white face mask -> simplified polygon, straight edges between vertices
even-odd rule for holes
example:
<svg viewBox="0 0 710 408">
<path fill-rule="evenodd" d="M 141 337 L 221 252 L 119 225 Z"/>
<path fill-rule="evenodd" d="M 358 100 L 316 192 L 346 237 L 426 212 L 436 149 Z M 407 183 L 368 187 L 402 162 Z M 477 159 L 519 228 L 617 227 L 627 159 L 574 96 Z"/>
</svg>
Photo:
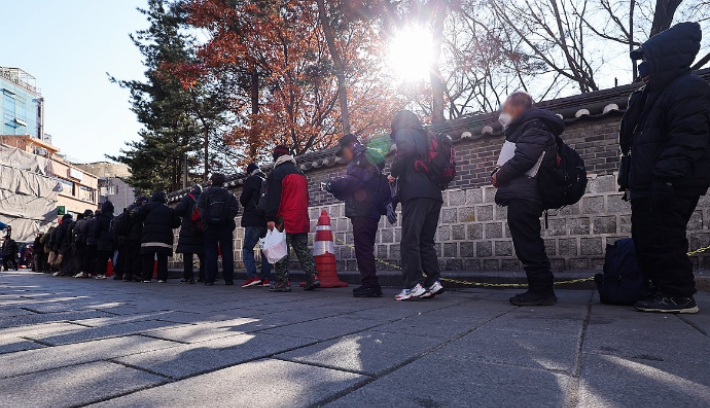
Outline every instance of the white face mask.
<svg viewBox="0 0 710 408">
<path fill-rule="evenodd" d="M 507 128 L 512 121 L 512 117 L 509 113 L 503 112 L 499 115 L 498 122 L 504 127 L 502 128 Z"/>
</svg>

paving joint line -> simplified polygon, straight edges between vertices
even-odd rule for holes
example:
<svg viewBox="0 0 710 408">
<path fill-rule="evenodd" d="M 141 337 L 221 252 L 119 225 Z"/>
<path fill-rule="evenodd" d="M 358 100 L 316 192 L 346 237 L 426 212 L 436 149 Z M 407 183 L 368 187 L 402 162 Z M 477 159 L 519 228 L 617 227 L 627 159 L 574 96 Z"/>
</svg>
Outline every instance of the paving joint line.
<svg viewBox="0 0 710 408">
<path fill-rule="evenodd" d="M 681 315 L 677 315 L 678 319 L 680 320 L 694 329 L 703 335 L 710 338 L 710 334 L 701 327 L 694 322 Z"/>
<path fill-rule="evenodd" d="M 564 407 L 575 407 L 579 405 L 579 384 L 582 371 L 584 355 L 583 351 L 586 335 L 591 317 L 593 305 L 594 291 L 591 291 L 587 304 L 587 312 L 583 321 L 578 341 L 574 368 L 571 374 L 572 379 L 567 391 L 567 395 L 564 403 Z"/>
</svg>

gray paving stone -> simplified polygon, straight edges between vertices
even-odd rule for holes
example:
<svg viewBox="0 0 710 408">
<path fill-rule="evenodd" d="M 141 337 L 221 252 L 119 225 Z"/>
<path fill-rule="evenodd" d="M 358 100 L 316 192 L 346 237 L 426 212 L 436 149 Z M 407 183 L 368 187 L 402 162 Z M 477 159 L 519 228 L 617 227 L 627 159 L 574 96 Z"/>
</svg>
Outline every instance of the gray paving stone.
<svg viewBox="0 0 710 408">
<path fill-rule="evenodd" d="M 54 335 L 29 335 L 28 338 L 52 345 L 64 345 L 101 339 L 124 336 L 149 331 L 163 327 L 176 326 L 176 323 L 156 321 L 140 321 L 136 322 L 119 324 L 109 326 L 99 327 L 84 328 L 73 333 Z"/>
<path fill-rule="evenodd" d="M 412 358 L 430 349 L 440 343 L 439 339 L 421 337 L 395 333 L 381 332 L 375 329 L 287 352 L 276 357 L 298 362 L 310 363 L 322 366 L 358 372 L 371 375 L 377 375 Z"/>
<path fill-rule="evenodd" d="M 327 318 L 264 330 L 262 333 L 287 335 L 319 340 L 326 340 L 338 336 L 343 336 L 377 326 L 380 323 L 370 320 L 359 320 L 350 318 L 336 317 Z"/>
<path fill-rule="evenodd" d="M 543 407 L 562 406 L 565 399 L 565 392 L 569 383 L 569 377 L 548 371 L 454 359 L 442 358 L 435 355 L 430 355 L 403 367 L 327 405 L 328 408 L 362 406 L 365 400 L 368 407 L 392 407 L 399 406 L 429 408 L 434 407 Z"/>
<path fill-rule="evenodd" d="M 184 313 L 180 312 L 162 311 L 157 312 L 150 312 L 142 314 L 128 315 L 111 315 L 110 317 L 106 317 L 72 320 L 72 322 L 83 325 L 93 327 L 104 327 L 119 324 L 153 320 L 165 321 L 175 323 L 192 323 L 190 322 L 174 321 L 177 320 L 183 320 L 179 317 L 183 317 Z M 179 315 L 176 319 L 171 319 L 171 316 Z"/>
<path fill-rule="evenodd" d="M 2 307 L 0 310 L 0 318 L 4 319 L 7 318 L 19 316 L 36 314 L 36 313 L 26 310 L 20 308 L 10 307 Z M 1 299 L 0 298 L 0 303 L 4 304 Z"/>
<path fill-rule="evenodd" d="M 79 406 L 107 398 L 158 385 L 165 382 L 164 378 L 109 362 L 95 362 L 83 364 L 0 380 L 0 387 L 3 391 L 0 404 L 4 407 L 41 407 L 54 408 Z M 33 389 L 37 392 L 26 392 Z"/>
<path fill-rule="evenodd" d="M 43 348 L 46 347 L 38 343 L 26 340 L 19 338 L 13 339 L 6 339 L 0 340 L 0 354 L 12 353 L 20 351 L 31 350 L 36 349 Z"/>
<path fill-rule="evenodd" d="M 85 319 L 111 316 L 111 315 L 102 311 L 97 311 L 92 310 L 88 311 L 73 311 L 56 313 L 36 314 L 18 316 L 0 320 L 0 328 L 12 327 L 22 325 L 28 325 L 40 323 L 64 321 L 81 319 Z"/>
<path fill-rule="evenodd" d="M 154 330 L 146 334 L 152 337 L 188 343 L 198 343 L 235 335 L 245 332 L 242 330 L 251 331 L 258 330 L 253 325 L 249 325 L 250 323 L 259 322 L 259 320 L 253 319 L 240 318 L 226 321 L 166 328 L 167 329 Z"/>
<path fill-rule="evenodd" d="M 4 378 L 61 367 L 101 360 L 173 347 L 177 346 L 177 343 L 137 336 L 128 336 L 118 338 L 102 340 L 84 343 L 18 352 L 9 354 L 0 355 L 0 378 Z"/>
<path fill-rule="evenodd" d="M 430 316 L 426 313 L 383 325 L 377 328 L 378 331 L 400 333 L 406 333 L 414 335 L 444 339 L 448 339 L 466 332 L 487 322 L 487 319 L 478 319 L 440 316 Z"/>
<path fill-rule="evenodd" d="M 284 361 L 267 359 L 252 362 L 224 369 L 200 376 L 142 391 L 98 404 L 91 407 L 125 407 L 148 406 L 158 408 L 195 407 L 208 405 L 215 408 L 240 406 L 257 408 L 264 407 L 304 407 L 311 406 L 358 383 L 366 378 L 356 374 Z"/>
<path fill-rule="evenodd" d="M 288 336 L 257 333 L 258 334 L 232 334 L 231 336 L 200 343 L 122 357 L 114 360 L 135 367 L 137 367 L 177 379 L 216 370 L 258 358 L 265 357 L 281 352 L 313 343 L 313 340 Z"/>
<path fill-rule="evenodd" d="M 617 406 L 622 407 L 657 407 L 664 406 L 687 407 L 710 407 L 710 381 L 708 377 L 707 360 L 698 359 L 694 362 L 686 362 L 679 364 L 674 361 L 658 361 L 651 359 L 635 359 L 606 355 L 589 354 L 584 356 L 582 372 L 579 384 L 579 407 Z"/>
</svg>

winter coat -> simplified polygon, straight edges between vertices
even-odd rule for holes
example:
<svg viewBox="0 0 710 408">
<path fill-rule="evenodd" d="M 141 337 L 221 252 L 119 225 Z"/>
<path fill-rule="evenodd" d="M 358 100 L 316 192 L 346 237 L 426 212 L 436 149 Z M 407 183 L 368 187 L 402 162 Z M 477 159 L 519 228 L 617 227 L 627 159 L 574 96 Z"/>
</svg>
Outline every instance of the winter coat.
<svg viewBox="0 0 710 408">
<path fill-rule="evenodd" d="M 159 192 L 154 194 L 149 203 L 140 207 L 132 216 L 132 222 L 136 222 L 143 223 L 141 246 L 141 254 L 149 254 L 156 253 L 164 255 L 172 255 L 173 251 L 173 240 L 174 238 L 173 229 L 179 227 L 181 222 L 174 209 L 166 205 L 166 198 L 164 193 Z"/>
<path fill-rule="evenodd" d="M 496 203 L 505 206 L 510 199 L 521 199 L 536 202 L 540 202 L 537 179 L 529 177 L 524 174 L 535 166 L 544 151 L 544 157 L 540 167 L 554 167 L 558 156 L 557 151 L 556 137 L 564 131 L 565 127 L 563 120 L 549 111 L 542 109 L 533 108 L 525 111 L 512 122 L 505 130 L 505 140 L 516 144 L 515 154 L 511 159 L 500 167 L 496 174 L 497 182 L 499 186 L 495 198 Z"/>
<path fill-rule="evenodd" d="M 345 216 L 349 218 L 358 217 L 366 217 L 380 219 L 381 216 L 379 206 L 381 198 L 378 194 L 382 169 L 384 168 L 384 157 L 377 151 L 363 147 L 356 151 L 352 161 L 348 164 L 345 177 L 338 178 L 330 181 L 329 190 L 337 199 L 345 201 Z"/>
<path fill-rule="evenodd" d="M 207 230 L 213 226 L 206 220 L 210 217 L 207 216 L 210 204 L 214 202 L 213 199 L 217 198 L 217 195 L 223 195 L 222 199 L 226 201 L 225 216 L 228 221 L 228 226 L 232 231 L 237 227 L 234 218 L 238 215 L 239 209 L 239 204 L 235 196 L 225 188 L 220 186 L 211 186 L 202 192 L 198 200 L 198 210 L 200 213 L 203 224 L 203 230 Z"/>
<path fill-rule="evenodd" d="M 81 219 L 76 221 L 72 230 L 73 231 L 73 235 L 72 239 L 75 247 L 83 247 L 86 243 L 86 230 L 85 225 L 88 220 L 86 219 Z"/>
<path fill-rule="evenodd" d="M 4 240 L 2 245 L 3 257 L 15 257 L 17 253 L 18 251 L 19 253 L 19 247 L 15 240 L 11 239 L 6 239 Z"/>
<path fill-rule="evenodd" d="M 44 244 L 42 243 L 42 239 L 44 236 L 45 235 L 39 236 L 36 237 L 33 244 L 33 251 L 35 255 L 42 255 L 44 252 Z"/>
<path fill-rule="evenodd" d="M 305 174 L 296 168 L 296 163 L 291 155 L 283 155 L 276 160 L 273 171 L 269 175 L 267 182 L 265 215 L 267 221 L 277 221 L 283 218 L 283 224 L 286 232 L 291 234 L 306 233 L 310 231 L 310 222 L 308 210 L 309 201 L 308 182 Z"/>
<path fill-rule="evenodd" d="M 427 155 L 428 134 L 414 114 L 410 112 L 407 115 L 400 117 L 398 121 L 393 123 L 391 136 L 397 147 L 396 155 L 391 165 L 391 174 L 398 179 L 397 182 L 400 198 L 403 204 L 412 199 L 427 198 L 443 202 L 441 190 L 433 183 L 427 175 L 415 170 L 415 162 Z"/>
<path fill-rule="evenodd" d="M 69 214 L 67 214 L 62 217 L 62 222 L 55 231 L 55 239 L 53 243 L 53 250 L 66 256 L 68 255 L 71 249 L 72 239 L 71 228 L 72 220 L 72 216 Z"/>
<path fill-rule="evenodd" d="M 260 214 L 257 207 L 261 194 L 262 182 L 266 177 L 260 170 L 255 170 L 250 176 L 246 178 L 240 197 L 240 202 L 244 210 L 242 217 L 241 224 L 242 227 L 250 227 L 248 226 L 262 227 L 266 227 L 266 220 L 263 214 Z"/>
<path fill-rule="evenodd" d="M 142 233 L 143 223 L 133 222 L 134 216 L 133 216 L 136 211 L 142 207 L 139 203 L 135 203 L 131 204 L 124 210 L 128 212 L 129 220 L 130 225 L 131 223 L 130 231 L 125 238 L 130 241 L 140 241 L 142 238 Z"/>
<path fill-rule="evenodd" d="M 48 229 L 48 230 L 42 237 L 40 241 L 42 244 L 44 248 L 44 252 L 47 254 L 52 251 L 52 247 L 56 229 L 57 228 L 53 226 Z"/>
<path fill-rule="evenodd" d="M 98 237 L 96 234 L 96 230 L 98 227 L 97 215 L 91 218 L 87 221 L 85 225 L 87 241 L 87 245 L 92 246 L 96 246 L 98 243 Z"/>
<path fill-rule="evenodd" d="M 113 213 L 114 207 L 111 202 L 105 202 L 102 206 L 102 210 L 100 214 L 96 216 L 97 226 L 94 232 L 97 244 L 97 251 L 105 251 L 112 252 L 114 249 L 114 240 L 113 233 L 111 230 L 111 223 L 114 217 Z"/>
<path fill-rule="evenodd" d="M 705 194 L 710 184 L 710 85 L 699 77 L 691 73 L 690 66 L 699 50 L 702 34 L 698 23 L 682 23 L 649 39 L 641 48 L 650 68 L 650 82 L 632 95 L 620 128 L 620 141 L 623 153 L 631 151 L 631 164 L 627 183 L 632 199 L 649 197 L 657 187 L 666 190 L 671 184 L 673 195 L 692 196 Z"/>
<path fill-rule="evenodd" d="M 205 240 L 203 231 L 198 230 L 192 227 L 192 222 L 191 220 L 193 208 L 201 194 L 199 191 L 193 190 L 190 195 L 185 195 L 175 207 L 175 212 L 177 216 L 182 217 L 176 253 L 199 254 L 205 254 Z"/>
</svg>

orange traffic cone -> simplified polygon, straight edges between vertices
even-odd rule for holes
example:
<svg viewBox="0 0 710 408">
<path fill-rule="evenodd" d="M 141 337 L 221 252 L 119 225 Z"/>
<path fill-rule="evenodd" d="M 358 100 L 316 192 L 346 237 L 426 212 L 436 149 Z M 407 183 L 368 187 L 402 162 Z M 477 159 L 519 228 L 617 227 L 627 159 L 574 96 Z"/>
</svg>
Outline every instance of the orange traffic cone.
<svg viewBox="0 0 710 408">
<path fill-rule="evenodd" d="M 106 267 L 105 276 L 107 277 L 111 277 L 114 275 L 113 268 L 113 263 L 111 259 L 109 259 Z"/>
<path fill-rule="evenodd" d="M 322 288 L 347 287 L 349 283 L 341 282 L 337 274 L 336 259 L 334 253 L 334 246 L 333 237 L 330 219 L 326 211 L 322 211 L 318 221 L 313 253 L 319 280 Z M 305 282 L 300 285 L 305 287 Z"/>
</svg>

